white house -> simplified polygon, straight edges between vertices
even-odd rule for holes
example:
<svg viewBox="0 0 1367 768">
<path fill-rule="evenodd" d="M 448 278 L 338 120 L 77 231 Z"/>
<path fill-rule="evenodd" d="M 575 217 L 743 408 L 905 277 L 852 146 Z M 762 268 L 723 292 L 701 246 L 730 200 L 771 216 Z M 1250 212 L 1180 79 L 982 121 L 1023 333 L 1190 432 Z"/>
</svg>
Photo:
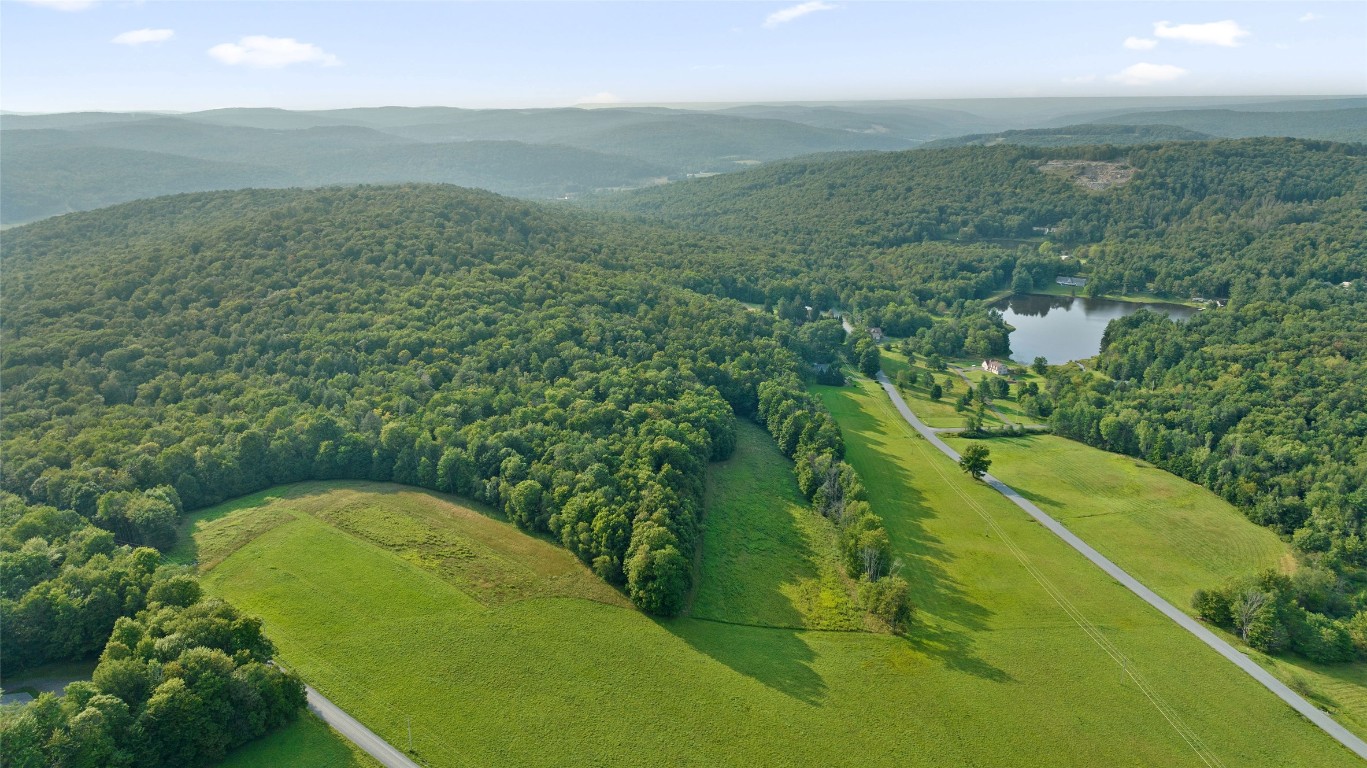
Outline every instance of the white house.
<svg viewBox="0 0 1367 768">
<path fill-rule="evenodd" d="M 983 361 L 981 366 L 984 370 L 994 374 L 1004 376 L 1009 375 L 1010 371 L 1009 367 L 1000 361 L 991 359 Z"/>
</svg>

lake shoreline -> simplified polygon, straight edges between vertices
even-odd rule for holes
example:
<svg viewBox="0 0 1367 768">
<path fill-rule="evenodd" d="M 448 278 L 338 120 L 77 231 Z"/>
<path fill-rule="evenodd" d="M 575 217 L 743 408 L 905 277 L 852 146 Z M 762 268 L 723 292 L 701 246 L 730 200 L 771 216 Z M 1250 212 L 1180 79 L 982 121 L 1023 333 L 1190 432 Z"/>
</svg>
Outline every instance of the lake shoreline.
<svg viewBox="0 0 1367 768">
<path fill-rule="evenodd" d="M 1101 340 L 1107 326 L 1111 320 L 1127 316 L 1144 309 L 1160 312 L 1178 321 L 1187 320 L 1201 310 L 1190 305 L 1154 301 L 1142 302 L 1125 301 L 1113 298 L 1093 298 L 1063 294 L 1034 293 L 1014 294 L 994 302 L 992 306 L 1002 312 L 1005 322 L 1013 328 L 1010 338 L 1013 362 L 1028 364 L 1037 356 L 1044 356 L 1052 365 L 1091 358 L 1099 353 Z"/>
</svg>

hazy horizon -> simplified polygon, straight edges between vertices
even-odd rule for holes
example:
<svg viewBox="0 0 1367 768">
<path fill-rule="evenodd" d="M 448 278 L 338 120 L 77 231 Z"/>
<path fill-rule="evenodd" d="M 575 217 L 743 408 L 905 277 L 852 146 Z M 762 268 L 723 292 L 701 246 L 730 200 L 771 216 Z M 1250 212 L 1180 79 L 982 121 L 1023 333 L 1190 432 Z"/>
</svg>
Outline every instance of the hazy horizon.
<svg viewBox="0 0 1367 768">
<path fill-rule="evenodd" d="M 587 3 L 583 2 L 101 2 L 97 0 L 6 0 L 0 4 L 0 107 L 8 112 L 135 111 L 185 112 L 224 108 L 332 109 L 371 106 L 450 106 L 470 109 L 984 99 L 1105 97 L 1324 97 L 1367 94 L 1367 3 L 968 2 Z"/>
<path fill-rule="evenodd" d="M 1360 93 L 1322 94 L 1214 94 L 1207 96 L 1021 96 L 907 99 L 823 100 L 768 100 L 764 99 L 729 101 L 659 102 L 580 103 L 561 105 L 506 107 L 473 107 L 457 104 L 360 104 L 316 109 L 266 106 L 229 106 L 200 109 L 134 109 L 124 110 L 102 109 L 46 111 L 23 111 L 0 108 L 0 114 L 23 116 L 85 113 L 184 115 L 220 111 L 249 110 L 316 112 L 358 110 L 407 109 L 503 110 L 524 111 L 559 109 L 667 109 L 708 111 L 743 106 L 801 106 L 805 107 L 842 106 L 892 107 L 903 106 L 947 107 L 956 106 L 966 109 L 974 105 L 1007 102 L 1117 102 L 1154 106 L 1196 104 L 1218 108 L 1223 105 L 1238 106 L 1289 101 L 1305 101 L 1367 99 L 1367 92 Z"/>
</svg>

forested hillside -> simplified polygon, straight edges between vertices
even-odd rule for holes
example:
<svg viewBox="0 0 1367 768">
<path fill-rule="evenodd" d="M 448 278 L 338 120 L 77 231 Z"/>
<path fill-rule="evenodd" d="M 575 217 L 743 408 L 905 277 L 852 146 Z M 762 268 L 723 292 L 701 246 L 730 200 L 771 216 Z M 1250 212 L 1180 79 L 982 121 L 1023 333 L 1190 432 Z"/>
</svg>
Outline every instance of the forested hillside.
<svg viewBox="0 0 1367 768">
<path fill-rule="evenodd" d="M 961 323 L 982 315 L 974 301 L 960 306 L 956 326 L 917 318 L 1004 288 L 1027 292 L 1062 275 L 1085 274 L 1088 295 L 1141 292 L 1181 299 L 1197 296 L 1229 302 L 1181 325 L 1147 313 L 1113 324 L 1094 373 L 1059 367 L 1032 411 L 1068 437 L 1147 459 L 1215 490 L 1251 516 L 1292 538 L 1308 561 L 1333 573 L 1328 584 L 1230 587 L 1275 592 L 1276 631 L 1262 646 L 1272 650 L 1291 648 L 1325 661 L 1351 657 L 1348 621 L 1367 601 L 1367 549 L 1362 542 L 1367 515 L 1367 427 L 1365 286 L 1367 282 L 1367 149 L 1360 145 L 1261 139 L 1045 150 L 1004 146 L 790 161 L 740 175 L 683 183 L 620 198 L 615 207 L 682 226 L 781 242 L 807 266 L 803 297 L 831 286 L 843 305 L 887 326 L 892 316 L 919 352 L 984 354 L 992 349 L 990 313 L 975 340 Z M 1095 190 L 1070 181 L 1070 169 L 1099 164 L 1115 171 L 1113 184 Z"/>
<path fill-rule="evenodd" d="M 1164 124 L 1231 138 L 1259 136 L 1291 136 L 1304 138 L 1362 142 L 1367 140 L 1367 107 L 1362 107 L 1360 101 L 1345 100 L 1345 106 L 1326 110 L 1267 111 L 1212 109 L 1195 109 L 1133 113 L 1104 118 L 1098 122 L 1139 125 Z"/>
<path fill-rule="evenodd" d="M 973 134 L 932 141 L 922 145 L 923 150 L 965 146 L 990 146 L 1001 144 L 1042 147 L 1051 147 L 1104 144 L 1129 145 L 1170 141 L 1196 141 L 1213 139 L 1211 135 L 1174 126 L 1158 124 L 1142 125 L 1081 124 L 1051 128 L 1011 130 L 985 134 Z"/>
<path fill-rule="evenodd" d="M 961 285 L 970 286 L 969 272 L 1014 268 L 1019 240 L 1034 238 L 1046 227 L 1056 252 L 1076 248 L 1099 285 L 1096 292 L 1149 289 L 1165 297 L 1227 296 L 1235 278 L 1261 274 L 1338 283 L 1363 273 L 1363 264 L 1354 248 L 1367 147 L 1273 138 L 1239 141 L 1174 143 L 1128 147 L 1031 148 L 1004 146 L 803 159 L 770 165 L 747 173 L 686 182 L 615 198 L 605 206 L 702 230 L 749 236 L 799 249 L 818 271 L 814 285 L 829 277 L 842 299 L 850 299 L 858 288 L 890 283 L 923 299 L 956 296 L 926 273 L 898 274 L 936 261 Z M 1124 172 L 1110 188 L 1094 191 L 1052 169 L 1077 163 L 1100 163 Z M 1054 255 L 1046 263 L 1031 256 L 1030 268 L 1046 279 L 1082 269 L 1081 260 L 1065 265 Z M 1004 282 L 985 278 L 958 298 L 987 297 Z M 1311 240 L 1303 224 L 1320 221 L 1326 241 Z M 924 258 L 925 249 L 937 249 L 946 256 Z"/>
<path fill-rule="evenodd" d="M 841 438 L 828 417 L 801 391 L 799 350 L 809 349 L 783 322 L 652 278 L 672 252 L 700 251 L 707 245 L 664 233 L 603 224 L 473 191 L 421 186 L 302 192 L 248 192 L 166 198 L 24 227 L 5 239 L 9 310 L 3 332 L 5 488 L 32 501 L 71 510 L 114 532 L 120 543 L 169 546 L 175 533 L 137 494 L 164 486 L 190 509 L 277 484 L 313 478 L 390 479 L 487 501 L 529 530 L 548 532 L 651 613 L 675 614 L 689 586 L 704 468 L 732 450 L 735 416 L 763 418 L 789 455 L 838 470 Z M 846 547 L 852 565 L 878 525 L 848 507 Z M 843 480 L 835 492 L 856 502 L 861 490 Z"/>
</svg>

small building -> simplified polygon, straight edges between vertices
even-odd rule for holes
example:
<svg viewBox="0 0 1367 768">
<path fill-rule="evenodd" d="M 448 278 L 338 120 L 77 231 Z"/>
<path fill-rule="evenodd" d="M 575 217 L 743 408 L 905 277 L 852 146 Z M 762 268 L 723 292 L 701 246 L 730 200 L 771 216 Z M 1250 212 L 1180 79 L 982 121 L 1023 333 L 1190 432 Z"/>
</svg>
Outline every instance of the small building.
<svg viewBox="0 0 1367 768">
<path fill-rule="evenodd" d="M 1080 277 L 1061 276 L 1056 278 L 1056 283 L 1060 285 L 1074 287 L 1085 287 L 1088 279 Z"/>
<path fill-rule="evenodd" d="M 984 370 L 996 375 L 1005 376 L 1010 374 L 1010 368 L 1002 362 L 997 360 L 989 359 L 983 361 L 981 366 Z"/>
<path fill-rule="evenodd" d="M 873 327 L 868 330 L 873 341 L 881 343 L 885 337 L 881 327 Z"/>
</svg>

